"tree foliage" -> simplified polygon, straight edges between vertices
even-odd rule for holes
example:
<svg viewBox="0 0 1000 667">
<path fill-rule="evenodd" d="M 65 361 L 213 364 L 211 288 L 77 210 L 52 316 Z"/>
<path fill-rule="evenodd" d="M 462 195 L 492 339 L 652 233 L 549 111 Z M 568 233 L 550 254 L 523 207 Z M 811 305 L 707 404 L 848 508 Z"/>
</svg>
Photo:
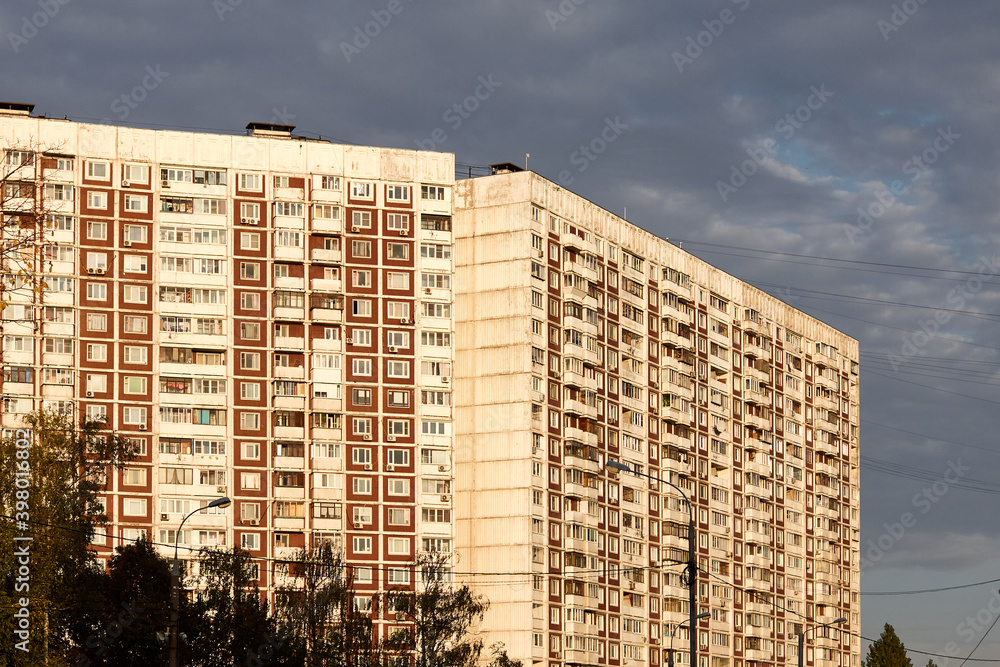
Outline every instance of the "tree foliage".
<svg viewBox="0 0 1000 667">
<path fill-rule="evenodd" d="M 44 660 L 65 659 L 72 650 L 70 639 L 89 605 L 95 558 L 89 547 L 96 529 L 103 529 L 108 520 L 98 494 L 103 491 L 109 474 L 134 459 L 134 447 L 127 439 L 106 431 L 103 421 L 74 422 L 69 414 L 48 410 L 25 415 L 25 428 L 0 443 L 0 469 L 11 472 L 0 477 L 0 513 L 16 520 L 0 522 L 0 565 L 5 584 L 0 592 L 0 605 L 9 610 L 23 597 L 29 601 L 29 620 L 31 628 L 30 654 L 16 653 L 19 665 L 44 664 Z M 15 549 L 29 549 L 28 580 L 16 581 L 16 574 L 25 555 Z M 8 637 L 15 637 L 12 616 L 6 613 L 0 621 L 0 630 Z M 31 537 L 30 541 L 15 541 L 15 537 Z M 16 650 L 7 643 L 2 650 Z"/>
<path fill-rule="evenodd" d="M 863 667 L 912 667 L 912 662 L 908 657 L 903 643 L 898 637 L 890 624 L 886 623 L 880 637 L 869 646 L 868 652 L 863 662 Z"/>
</svg>

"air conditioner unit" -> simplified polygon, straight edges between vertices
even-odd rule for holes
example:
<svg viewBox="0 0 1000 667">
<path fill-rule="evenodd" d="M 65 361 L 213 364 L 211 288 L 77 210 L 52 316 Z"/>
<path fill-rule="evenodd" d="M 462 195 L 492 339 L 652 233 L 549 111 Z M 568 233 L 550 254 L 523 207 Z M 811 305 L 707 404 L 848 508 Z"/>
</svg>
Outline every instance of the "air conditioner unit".
<svg viewBox="0 0 1000 667">
<path fill-rule="evenodd" d="M 254 526 L 258 526 L 259 524 L 259 520 L 257 519 L 250 519 L 249 521 L 249 525 Z"/>
<path fill-rule="evenodd" d="M 395 620 L 400 621 L 405 620 L 405 614 L 401 612 L 397 612 L 395 615 Z"/>
<path fill-rule="evenodd" d="M 424 291 L 424 293 L 428 295 L 432 294 L 432 292 L 431 288 L 425 288 Z"/>
<path fill-rule="evenodd" d="M 124 188 L 129 188 L 131 183 L 127 180 L 123 179 L 121 182 L 121 187 Z"/>
<path fill-rule="evenodd" d="M 402 238 L 403 237 L 407 236 L 407 232 L 408 233 L 406 229 L 401 229 L 400 231 L 399 229 L 399 234 Z"/>
<path fill-rule="evenodd" d="M 94 269 L 94 273 L 97 275 L 104 275 L 106 271 L 106 269 L 101 267 L 98 267 Z"/>
<path fill-rule="evenodd" d="M 387 435 L 385 439 L 386 439 L 387 442 L 394 442 L 397 440 L 396 439 L 395 435 Z"/>
<path fill-rule="evenodd" d="M 226 493 L 228 487 L 224 486 L 217 486 L 217 493 Z"/>
<path fill-rule="evenodd" d="M 169 520 L 169 514 L 163 513 L 161 513 L 160 516 L 161 521 L 165 521 Z"/>
<path fill-rule="evenodd" d="M 353 226 L 352 225 L 351 230 L 354 233 L 358 233 L 360 230 L 361 229 L 357 226 Z"/>
<path fill-rule="evenodd" d="M 364 464 L 364 470 L 369 471 L 373 470 L 372 469 L 372 465 L 371 463 L 368 463 Z"/>
<path fill-rule="evenodd" d="M 353 339 L 352 337 L 348 337 L 347 339 L 346 337 L 346 342 L 348 345 L 352 345 L 353 343 Z"/>
<path fill-rule="evenodd" d="M 95 397 L 94 396 L 94 392 L 92 391 L 87 391 L 86 393 L 86 397 L 91 398 Z"/>
<path fill-rule="evenodd" d="M 394 472 L 395 468 L 394 464 L 386 464 L 385 469 L 385 470 L 389 472 Z"/>
<path fill-rule="evenodd" d="M 450 377 L 448 376 L 442 376 L 441 378 L 441 382 L 444 383 L 449 383 L 450 381 Z"/>
<path fill-rule="evenodd" d="M 126 239 L 122 241 L 122 246 L 125 247 L 131 247 L 132 243 L 130 240 Z"/>
<path fill-rule="evenodd" d="M 88 274 L 92 275 L 96 274 L 97 270 L 94 268 L 88 268 L 87 270 Z"/>
<path fill-rule="evenodd" d="M 147 429 L 147 425 L 145 424 L 140 424 L 139 426 L 139 430 L 142 431 L 146 431 Z"/>
<path fill-rule="evenodd" d="M 405 318 L 400 318 L 399 323 L 402 324 L 408 324 L 409 322 L 408 318 L 407 318 L 403 317 Z"/>
<path fill-rule="evenodd" d="M 441 466 L 438 466 L 438 471 L 441 472 L 445 472 L 448 470 L 447 466 L 443 465 L 439 465 Z"/>
<path fill-rule="evenodd" d="M 440 498 L 442 502 L 450 502 L 452 496 L 448 495 L 441 495 L 441 497 Z"/>
<path fill-rule="evenodd" d="M 363 439 L 363 440 L 367 441 L 371 441 L 372 439 L 372 435 L 370 434 L 364 434 Z"/>
<path fill-rule="evenodd" d="M 170 184 L 169 181 L 165 180 L 162 180 L 161 183 L 161 187 L 164 188 L 170 188 Z"/>
</svg>

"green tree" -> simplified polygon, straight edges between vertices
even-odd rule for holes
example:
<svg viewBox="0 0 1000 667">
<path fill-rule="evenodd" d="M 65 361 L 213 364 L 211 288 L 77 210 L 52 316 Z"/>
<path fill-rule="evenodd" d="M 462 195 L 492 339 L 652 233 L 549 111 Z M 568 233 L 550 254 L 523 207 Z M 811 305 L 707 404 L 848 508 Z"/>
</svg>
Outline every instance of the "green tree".
<svg viewBox="0 0 1000 667">
<path fill-rule="evenodd" d="M 934 661 L 932 660 L 934 659 L 928 659 L 928 663 L 927 663 L 926 667 L 938 667 Z"/>
<path fill-rule="evenodd" d="M 886 623 L 880 637 L 869 646 L 868 652 L 863 662 L 863 667 L 912 667 L 912 662 L 908 657 L 904 645 L 898 637 L 890 624 Z"/>
<path fill-rule="evenodd" d="M 505 646 L 503 642 L 496 642 L 490 646 L 490 651 L 493 658 L 488 665 L 488 667 L 523 667 L 521 660 L 512 659 L 508 655 Z"/>
<path fill-rule="evenodd" d="M 108 524 L 99 493 L 105 490 L 108 477 L 134 458 L 134 447 L 129 440 L 106 430 L 104 421 L 75 422 L 70 414 L 48 410 L 24 415 L 25 427 L 0 443 L 0 469 L 8 472 L 0 477 L 0 514 L 15 519 L 0 521 L 0 566 L 5 585 L 0 590 L 0 608 L 16 610 L 21 599 L 29 600 L 30 652 L 19 651 L 13 641 L 4 643 L 0 653 L 20 666 L 64 663 L 79 650 L 74 641 L 83 631 L 79 624 L 91 603 L 96 559 L 89 547 L 95 532 Z M 0 620 L 0 630 L 6 637 L 16 637 L 14 616 L 7 612 Z M 23 565 L 26 575 L 19 574 Z"/>
</svg>

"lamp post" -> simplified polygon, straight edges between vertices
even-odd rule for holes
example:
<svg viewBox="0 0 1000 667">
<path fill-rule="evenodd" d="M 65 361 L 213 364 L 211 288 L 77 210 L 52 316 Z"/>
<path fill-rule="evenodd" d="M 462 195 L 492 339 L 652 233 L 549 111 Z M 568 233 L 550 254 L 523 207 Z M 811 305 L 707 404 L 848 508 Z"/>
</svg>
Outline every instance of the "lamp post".
<svg viewBox="0 0 1000 667">
<path fill-rule="evenodd" d="M 212 501 L 205 507 L 199 507 L 185 516 L 175 534 L 174 549 L 171 578 L 171 607 L 169 635 L 169 667 L 178 667 L 177 648 L 179 605 L 179 598 L 180 576 L 178 556 L 178 541 L 184 524 L 192 515 L 205 509 L 219 507 L 226 508 L 232 503 L 229 497 L 221 497 Z"/>
<path fill-rule="evenodd" d="M 813 626 L 798 634 L 798 667 L 804 667 L 804 642 L 806 633 L 817 628 L 830 626 L 844 622 L 848 620 L 846 617 L 842 617 L 830 622 Z"/>
<path fill-rule="evenodd" d="M 690 667 L 698 667 L 696 660 L 697 646 L 697 637 L 695 629 L 695 621 L 697 617 L 696 596 L 696 578 L 697 566 L 695 544 L 695 529 L 692 504 L 686 493 L 674 484 L 655 476 L 637 471 L 625 464 L 618 461 L 609 460 L 606 465 L 611 468 L 655 480 L 676 490 L 684 499 L 687 504 L 689 517 L 688 552 L 688 562 L 687 569 L 688 575 L 689 595 L 690 647 Z"/>
<path fill-rule="evenodd" d="M 669 632 L 671 639 L 668 657 L 668 667 L 674 667 L 673 640 L 674 636 L 681 626 L 690 621 L 690 618 L 673 625 L 673 629 Z M 694 617 L 695 620 L 710 617 L 710 612 L 703 612 Z M 697 630 L 693 628 L 689 631 L 693 634 Z"/>
</svg>

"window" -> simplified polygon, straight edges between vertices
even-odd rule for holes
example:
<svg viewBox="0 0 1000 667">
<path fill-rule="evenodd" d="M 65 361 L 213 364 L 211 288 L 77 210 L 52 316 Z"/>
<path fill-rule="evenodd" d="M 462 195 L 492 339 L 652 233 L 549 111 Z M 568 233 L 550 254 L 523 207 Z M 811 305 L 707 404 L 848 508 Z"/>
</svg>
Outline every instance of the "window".
<svg viewBox="0 0 1000 667">
<path fill-rule="evenodd" d="M 369 376 L 372 374 L 372 360 L 365 358 L 356 358 L 352 360 L 352 371 L 354 375 Z"/>
<path fill-rule="evenodd" d="M 352 299 L 352 311 L 355 316 L 364 317 L 371 317 L 372 311 L 372 304 L 370 300 L 366 299 L 356 299 Z"/>
<path fill-rule="evenodd" d="M 123 287 L 124 302 L 129 303 L 147 303 L 147 294 L 148 288 L 144 285 L 133 285 L 125 284 Z"/>
<path fill-rule="evenodd" d="M 90 331 L 107 331 L 107 315 L 103 313 L 87 313 L 87 329 Z"/>
<path fill-rule="evenodd" d="M 302 247 L 302 235 L 299 231 L 283 230 L 279 230 L 275 232 L 275 246 L 280 247 Z"/>
<path fill-rule="evenodd" d="M 319 176 L 319 185 L 320 189 L 331 190 L 341 190 L 341 181 L 339 176 Z"/>
<path fill-rule="evenodd" d="M 363 288 L 372 286 L 371 270 L 352 270 L 352 283 L 354 287 L 361 287 Z"/>
<path fill-rule="evenodd" d="M 407 407 L 409 404 L 409 398 L 410 396 L 408 391 L 388 391 L 388 407 Z"/>
<path fill-rule="evenodd" d="M 423 243 L 420 247 L 422 258 L 433 259 L 451 259 L 451 246 L 449 245 L 431 244 Z"/>
<path fill-rule="evenodd" d="M 409 289 L 410 277 L 408 273 L 402 272 L 390 272 L 387 273 L 386 280 L 386 285 L 387 289 L 401 290 L 405 290 Z"/>
<path fill-rule="evenodd" d="M 107 301 L 107 283 L 92 283 L 87 283 L 87 299 L 94 301 Z"/>
<path fill-rule="evenodd" d="M 387 376 L 395 378 L 410 378 L 410 366 L 408 361 L 402 360 L 389 360 L 386 362 Z"/>
<path fill-rule="evenodd" d="M 435 186 L 421 185 L 421 195 L 422 199 L 443 201 L 445 198 L 445 187 Z"/>
<path fill-rule="evenodd" d="M 388 495 L 407 496 L 410 494 L 410 480 L 403 478 L 390 478 L 387 483 L 387 491 Z"/>
<path fill-rule="evenodd" d="M 243 250 L 260 251 L 260 234 L 253 232 L 241 232 L 240 237 L 240 248 Z"/>
<path fill-rule="evenodd" d="M 372 553 L 372 538 L 368 537 L 354 536 L 352 539 L 352 545 L 354 553 L 361 553 L 368 554 Z M 363 508 L 355 508 L 359 510 Z M 369 600 L 369 606 L 370 604 L 370 597 Z M 370 512 L 370 508 L 368 508 Z"/>
<path fill-rule="evenodd" d="M 127 211 L 145 213 L 148 211 L 148 198 L 143 195 L 125 195 L 125 210 Z"/>
<path fill-rule="evenodd" d="M 391 231 L 402 232 L 408 231 L 409 227 L 409 215 L 398 213 L 389 213 L 387 216 L 387 229 Z"/>
<path fill-rule="evenodd" d="M 352 219 L 351 221 L 352 227 L 362 228 L 366 229 L 371 227 L 371 211 L 365 210 L 356 210 L 352 212 Z"/>
<path fill-rule="evenodd" d="M 388 547 L 388 553 L 391 555 L 409 555 L 411 550 L 410 547 L 410 538 L 401 538 L 391 537 L 387 539 Z"/>
<path fill-rule="evenodd" d="M 386 191 L 386 197 L 387 201 L 409 202 L 410 198 L 409 194 L 410 190 L 409 186 L 397 185 L 388 185 Z"/>
<path fill-rule="evenodd" d="M 240 189 L 251 191 L 262 191 L 262 178 L 260 174 L 240 174 Z"/>
<path fill-rule="evenodd" d="M 260 356 L 260 352 L 240 352 L 240 368 L 243 370 L 260 370 L 261 366 Z"/>
<path fill-rule="evenodd" d="M 145 394 L 147 391 L 147 378 L 140 376 L 126 376 L 124 379 L 124 393 L 129 394 Z"/>
<path fill-rule="evenodd" d="M 124 271 L 134 273 L 146 273 L 147 269 L 147 258 L 143 255 L 124 255 Z"/>
<path fill-rule="evenodd" d="M 147 513 L 147 499 L 143 498 L 125 498 L 123 504 L 123 515 L 128 516 L 140 516 L 144 517 Z"/>
<path fill-rule="evenodd" d="M 371 241 L 352 240 L 351 251 L 352 256 L 356 258 L 371 258 Z"/>
<path fill-rule="evenodd" d="M 240 299 L 241 309 L 246 310 L 260 310 L 261 304 L 261 295 L 257 292 L 240 292 Z M 259 339 L 259 333 L 257 337 Z"/>
<path fill-rule="evenodd" d="M 304 211 L 304 204 L 296 202 L 279 202 L 274 202 L 274 214 L 278 216 L 303 217 Z"/>
<path fill-rule="evenodd" d="M 89 191 L 87 195 L 87 206 L 92 209 L 108 209 L 108 196 L 106 192 L 100 191 Z"/>
<path fill-rule="evenodd" d="M 407 260 L 409 257 L 409 244 L 406 243 L 390 242 L 387 245 L 387 259 L 400 260 Z"/>
<path fill-rule="evenodd" d="M 87 223 L 87 238 L 93 240 L 107 240 L 107 223 L 101 222 L 94 222 L 92 221 Z"/>
<path fill-rule="evenodd" d="M 350 194 L 352 198 L 358 198 L 371 199 L 373 190 L 372 188 L 372 184 L 367 182 L 351 182 L 351 190 Z"/>
<path fill-rule="evenodd" d="M 143 334 L 147 333 L 147 325 L 148 319 L 144 316 L 130 316 L 126 315 L 123 319 L 123 333 Z M 145 286 L 141 287 L 145 292 Z"/>
<path fill-rule="evenodd" d="M 246 340 L 260 340 L 260 324 L 256 322 L 241 322 L 240 327 L 241 337 Z"/>
<path fill-rule="evenodd" d="M 108 162 L 87 161 L 87 172 L 88 178 L 99 180 L 108 180 L 110 176 L 110 166 Z"/>
<path fill-rule="evenodd" d="M 240 414 L 240 426 L 242 430 L 246 430 L 253 431 L 260 430 L 261 418 L 260 414 L 255 412 L 241 411 Z"/>
</svg>

